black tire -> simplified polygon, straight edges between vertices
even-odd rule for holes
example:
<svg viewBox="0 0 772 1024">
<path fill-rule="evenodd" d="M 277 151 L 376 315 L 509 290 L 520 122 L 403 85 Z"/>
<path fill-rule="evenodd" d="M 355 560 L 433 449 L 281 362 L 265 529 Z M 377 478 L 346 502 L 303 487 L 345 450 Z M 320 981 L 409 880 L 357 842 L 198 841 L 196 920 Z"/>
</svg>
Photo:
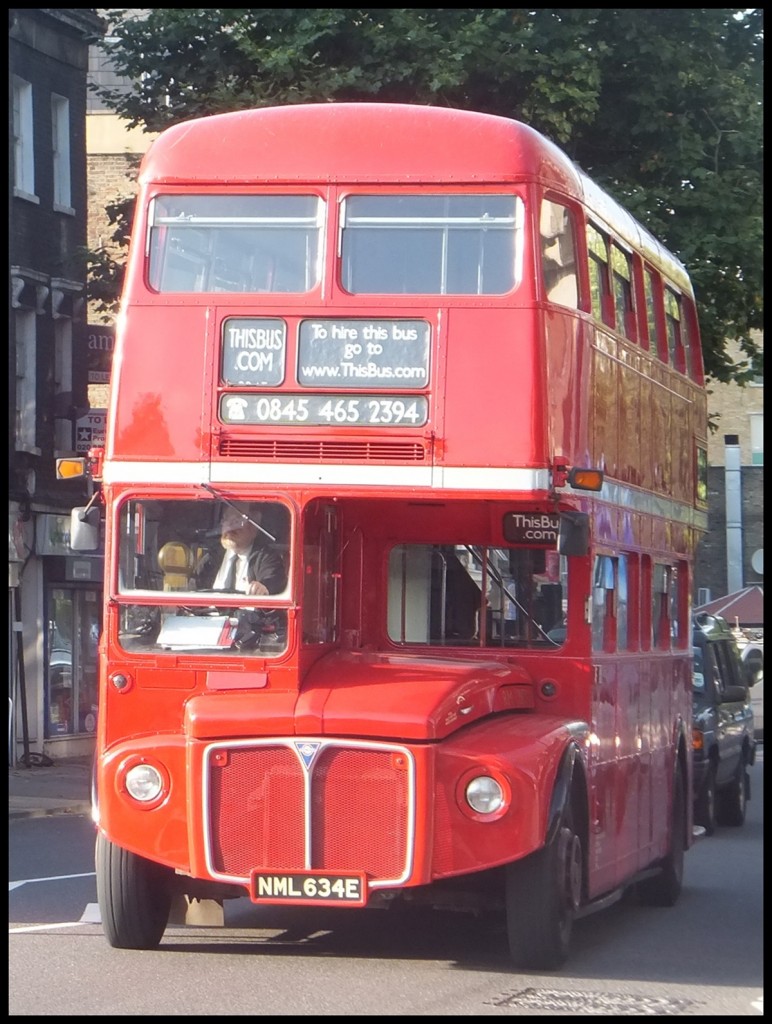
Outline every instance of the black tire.
<svg viewBox="0 0 772 1024">
<path fill-rule="evenodd" d="M 583 852 L 580 838 L 575 831 L 570 806 L 564 810 L 559 828 L 549 844 L 520 861 L 507 865 L 505 891 L 506 919 L 511 960 L 516 968 L 551 970 L 561 967 L 568 957 L 575 915 L 581 900 L 583 867 Z"/>
<path fill-rule="evenodd" d="M 145 859 L 112 843 L 98 833 L 96 844 L 96 873 L 97 895 L 103 929 L 109 944 L 116 948 L 149 950 L 157 947 L 168 923 L 171 904 L 173 873 L 167 868 Z"/>
<path fill-rule="evenodd" d="M 678 769 L 674 778 L 671 814 L 671 839 L 670 850 L 662 862 L 656 874 L 638 883 L 636 889 L 637 900 L 642 905 L 668 907 L 676 903 L 682 890 L 683 880 L 684 859 L 686 847 L 686 814 L 687 806 L 682 771 Z"/>
<path fill-rule="evenodd" d="M 700 792 L 694 806 L 694 818 L 695 824 L 704 827 L 706 834 L 709 836 L 714 834 L 716 826 L 717 798 L 716 787 L 715 767 L 711 765 Z"/>
<path fill-rule="evenodd" d="M 749 792 L 749 780 L 744 758 L 738 767 L 735 777 L 729 785 L 718 793 L 717 806 L 717 821 L 720 826 L 739 827 L 745 823 L 747 800 Z"/>
</svg>

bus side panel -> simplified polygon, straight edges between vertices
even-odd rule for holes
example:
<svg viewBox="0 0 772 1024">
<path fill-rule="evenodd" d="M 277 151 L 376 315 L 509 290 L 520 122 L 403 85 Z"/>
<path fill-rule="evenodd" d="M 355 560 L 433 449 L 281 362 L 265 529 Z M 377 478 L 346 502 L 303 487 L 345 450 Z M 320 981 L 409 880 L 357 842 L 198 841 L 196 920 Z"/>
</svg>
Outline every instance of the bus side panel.
<svg viewBox="0 0 772 1024">
<path fill-rule="evenodd" d="M 648 415 L 641 405 L 641 366 L 642 358 L 640 352 L 628 343 L 619 342 L 620 362 L 618 368 L 619 396 L 618 416 L 620 424 L 618 443 L 618 476 L 622 482 L 634 485 L 640 485 L 641 475 L 639 468 L 641 453 L 641 432 L 638 427 Z"/>
<path fill-rule="evenodd" d="M 545 386 L 547 399 L 544 405 L 548 420 L 548 454 L 563 456 L 569 465 L 587 466 L 591 464 L 588 443 L 592 390 L 590 384 L 590 369 L 587 346 L 582 342 L 587 326 L 573 311 L 546 308 L 544 315 L 545 332 L 544 345 Z"/>
<path fill-rule="evenodd" d="M 451 466 L 533 467 L 546 465 L 545 406 L 533 340 L 536 332 L 535 311 L 527 309 L 476 309 L 452 308 L 448 312 L 444 424 L 444 463 Z"/>
<path fill-rule="evenodd" d="M 672 468 L 672 485 L 671 492 L 674 498 L 689 505 L 694 500 L 694 459 L 692 455 L 694 448 L 694 432 L 691 421 L 692 415 L 691 401 L 683 381 L 676 378 L 673 384 L 671 427 L 671 438 L 673 450 L 681 456 L 674 460 Z"/>
<path fill-rule="evenodd" d="M 619 473 L 619 373 L 616 338 L 596 328 L 593 352 L 593 369 L 591 385 L 593 395 L 592 446 L 590 465 L 603 469 L 607 476 L 617 478 Z"/>
<path fill-rule="evenodd" d="M 436 751 L 436 773 L 431 874 L 434 880 L 477 871 L 522 858 L 542 846 L 545 840 L 549 807 L 561 758 L 572 736 L 557 716 L 537 714 L 523 717 L 499 716 L 444 742 Z M 505 781 L 510 802 L 505 813 L 492 822 L 474 814 L 464 802 L 464 790 L 471 778 L 485 772 Z"/>
<path fill-rule="evenodd" d="M 160 734 L 153 739 L 146 736 L 121 743 L 105 750 L 97 765 L 97 790 L 99 809 L 99 830 L 112 842 L 139 855 L 187 872 L 190 866 L 188 829 L 189 811 L 186 781 L 186 745 L 183 735 Z M 160 804 L 141 805 L 129 797 L 122 782 L 124 771 L 133 764 L 147 762 L 159 766 L 169 781 L 168 793 Z"/>
<path fill-rule="evenodd" d="M 209 315 L 207 308 L 182 306 L 177 300 L 174 307 L 130 305 L 124 312 L 125 321 L 119 335 L 116 352 L 118 372 L 114 374 L 111 397 L 112 413 L 107 453 L 109 459 L 161 462 L 181 460 L 198 461 L 209 458 L 212 384 L 208 352 Z"/>
</svg>

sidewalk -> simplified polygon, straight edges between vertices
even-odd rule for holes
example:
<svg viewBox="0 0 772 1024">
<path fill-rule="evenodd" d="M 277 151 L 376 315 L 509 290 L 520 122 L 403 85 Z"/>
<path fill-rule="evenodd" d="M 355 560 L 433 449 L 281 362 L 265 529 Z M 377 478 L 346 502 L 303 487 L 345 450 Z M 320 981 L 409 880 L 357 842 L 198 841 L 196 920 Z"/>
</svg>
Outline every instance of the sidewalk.
<svg viewBox="0 0 772 1024">
<path fill-rule="evenodd" d="M 16 767 L 9 766 L 9 819 L 60 814 L 90 815 L 91 757 L 59 760 L 50 766 L 36 766 L 28 767 L 18 763 Z"/>
</svg>

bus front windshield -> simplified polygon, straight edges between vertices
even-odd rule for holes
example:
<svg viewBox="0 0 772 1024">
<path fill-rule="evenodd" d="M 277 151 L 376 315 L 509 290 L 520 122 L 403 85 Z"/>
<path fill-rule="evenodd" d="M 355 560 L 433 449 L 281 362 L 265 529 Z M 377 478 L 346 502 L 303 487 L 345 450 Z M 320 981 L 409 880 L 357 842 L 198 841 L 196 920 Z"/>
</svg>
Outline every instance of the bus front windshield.
<svg viewBox="0 0 772 1024">
<path fill-rule="evenodd" d="M 241 653 L 274 656 L 286 650 L 290 514 L 281 503 L 266 501 L 251 502 L 178 499 L 140 499 L 124 502 L 119 515 L 117 545 L 117 595 L 120 606 L 119 640 L 127 651 L 201 651 L 225 654 Z"/>
</svg>

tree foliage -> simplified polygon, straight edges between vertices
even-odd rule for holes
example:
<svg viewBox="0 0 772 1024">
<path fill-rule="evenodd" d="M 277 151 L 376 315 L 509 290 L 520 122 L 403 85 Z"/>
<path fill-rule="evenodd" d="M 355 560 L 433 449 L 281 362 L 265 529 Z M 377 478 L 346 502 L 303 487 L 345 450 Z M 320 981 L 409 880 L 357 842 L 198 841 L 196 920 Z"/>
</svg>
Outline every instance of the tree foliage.
<svg viewBox="0 0 772 1024">
<path fill-rule="evenodd" d="M 762 355 L 751 333 L 762 328 L 762 229 L 761 202 L 763 13 L 754 9 L 538 9 L 162 9 L 149 11 L 107 10 L 115 29 L 103 43 L 116 71 L 133 83 L 129 90 L 99 89 L 101 97 L 131 125 L 154 133 L 182 120 L 230 110 L 289 103 L 375 100 L 439 105 L 485 111 L 525 121 L 555 141 L 685 262 L 694 281 L 707 367 L 713 379 L 740 381 L 761 370 Z M 726 339 L 737 340 L 747 362 L 735 366 L 726 352 Z"/>
</svg>

